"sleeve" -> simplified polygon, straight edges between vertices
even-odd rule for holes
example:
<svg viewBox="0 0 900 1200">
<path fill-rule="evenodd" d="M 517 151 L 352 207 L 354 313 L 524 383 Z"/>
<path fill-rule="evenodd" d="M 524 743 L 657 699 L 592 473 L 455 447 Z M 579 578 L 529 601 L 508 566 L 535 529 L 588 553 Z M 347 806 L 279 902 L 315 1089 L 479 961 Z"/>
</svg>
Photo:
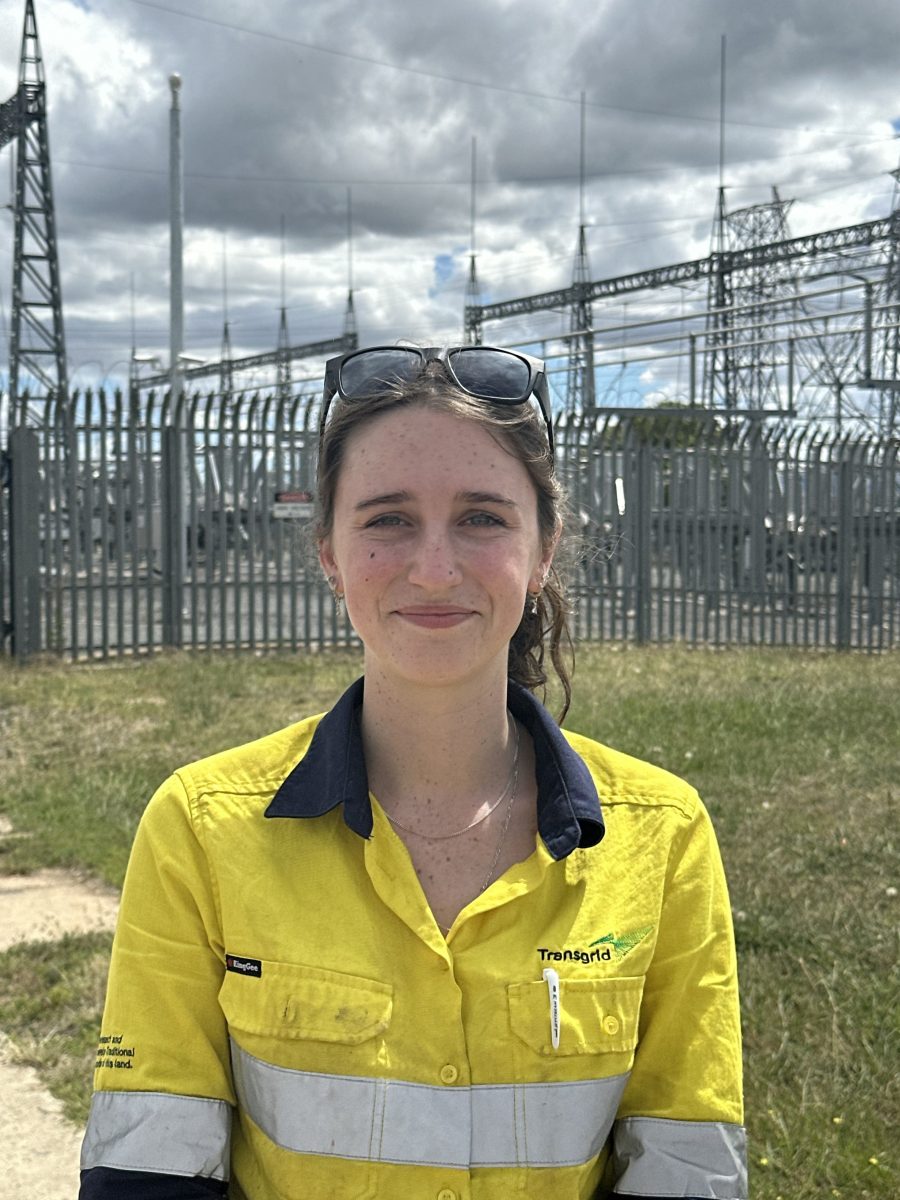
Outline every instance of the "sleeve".
<svg viewBox="0 0 900 1200">
<path fill-rule="evenodd" d="M 227 1196 L 227 1182 L 198 1178 L 192 1179 L 152 1173 L 117 1170 L 99 1167 L 82 1173 L 80 1200 L 208 1200 Z"/>
<path fill-rule="evenodd" d="M 645 982 L 634 1065 L 619 1108 L 613 1134 L 613 1186 L 616 1196 L 699 1196 L 724 1200 L 747 1200 L 746 1142 L 743 1121 L 741 1040 L 736 958 L 730 906 L 720 854 L 709 814 L 696 796 L 695 808 L 673 841 L 668 861 L 655 950 Z"/>
<path fill-rule="evenodd" d="M 234 1101 L 226 1022 L 217 1000 L 224 975 L 224 952 L 214 886 L 200 834 L 200 824 L 180 777 L 175 775 L 157 791 L 141 820 L 128 866 L 113 947 L 106 1001 L 94 1073 L 94 1094 L 82 1149 L 82 1199 L 187 1200 L 224 1194 L 228 1178 L 231 1114 Z"/>
</svg>

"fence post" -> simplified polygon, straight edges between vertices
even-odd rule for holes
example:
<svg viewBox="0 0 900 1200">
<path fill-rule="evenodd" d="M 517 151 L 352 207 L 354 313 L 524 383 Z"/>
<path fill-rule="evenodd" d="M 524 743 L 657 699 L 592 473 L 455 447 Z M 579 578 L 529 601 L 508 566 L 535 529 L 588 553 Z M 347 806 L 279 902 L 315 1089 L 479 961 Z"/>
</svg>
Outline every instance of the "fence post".
<svg viewBox="0 0 900 1200">
<path fill-rule="evenodd" d="M 636 637 L 639 644 L 647 643 L 650 637 L 651 565 L 652 494 L 651 483 L 652 458 L 650 444 L 640 440 L 635 458 L 637 491 L 636 518 L 634 525 L 636 540 Z"/>
<path fill-rule="evenodd" d="M 753 605 L 763 605 L 765 596 L 767 556 L 767 530 L 766 523 L 770 461 L 758 422 L 753 429 L 750 447 L 749 544 L 749 586 Z"/>
<path fill-rule="evenodd" d="M 161 432 L 161 490 L 162 530 L 161 563 L 163 575 L 162 586 L 162 642 L 164 646 L 181 647 L 183 640 L 184 562 L 183 475 L 182 465 L 183 437 L 182 431 L 177 424 L 164 427 Z"/>
<path fill-rule="evenodd" d="M 853 528 L 853 462 L 851 456 L 843 456 L 839 465 L 838 488 L 838 513 L 836 554 L 837 586 L 837 648 L 848 649 L 851 643 L 852 556 Z"/>
<path fill-rule="evenodd" d="M 14 657 L 21 662 L 41 650 L 39 532 L 40 489 L 39 484 L 39 449 L 37 435 L 30 429 L 18 428 L 11 431 L 9 443 L 11 514 L 11 560 L 10 564 L 12 643 Z"/>
</svg>

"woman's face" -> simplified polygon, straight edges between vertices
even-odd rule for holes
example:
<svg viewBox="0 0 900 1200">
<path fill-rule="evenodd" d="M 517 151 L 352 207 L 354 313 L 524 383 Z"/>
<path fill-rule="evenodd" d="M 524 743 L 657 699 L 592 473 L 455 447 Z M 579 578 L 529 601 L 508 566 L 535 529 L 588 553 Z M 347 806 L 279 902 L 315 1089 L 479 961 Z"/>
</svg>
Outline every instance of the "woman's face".
<svg viewBox="0 0 900 1200">
<path fill-rule="evenodd" d="M 376 669 L 395 679 L 440 686 L 456 682 L 505 678 L 509 643 L 521 620 L 527 592 L 540 590 L 553 553 L 542 549 L 537 516 L 537 494 L 525 467 L 482 426 L 451 414 L 415 406 L 386 412 L 366 423 L 348 438 L 336 490 L 332 533 L 319 547 L 322 567 L 344 594 L 350 618 L 365 647 L 367 672 Z"/>
</svg>

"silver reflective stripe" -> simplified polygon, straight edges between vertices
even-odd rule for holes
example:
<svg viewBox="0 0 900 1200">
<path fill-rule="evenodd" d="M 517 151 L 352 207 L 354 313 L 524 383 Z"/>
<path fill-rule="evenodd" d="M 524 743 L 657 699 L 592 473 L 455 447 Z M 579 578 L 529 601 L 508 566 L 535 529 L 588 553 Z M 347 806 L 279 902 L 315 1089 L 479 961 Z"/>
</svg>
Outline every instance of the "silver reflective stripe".
<svg viewBox="0 0 900 1200">
<path fill-rule="evenodd" d="M 233 1076 L 240 1106 L 271 1141 L 293 1152 L 400 1164 L 445 1166 L 450 1168 L 579 1165 L 594 1158 L 607 1140 L 628 1075 L 578 1082 L 546 1084 L 452 1086 L 440 1087 L 389 1079 L 322 1074 L 279 1068 L 253 1057 L 232 1041 Z"/>
<path fill-rule="evenodd" d="M 81 1169 L 104 1167 L 228 1180 L 229 1176 L 231 1107 L 222 1101 L 152 1092 L 101 1091 L 94 1093 L 81 1154 Z"/>
<path fill-rule="evenodd" d="M 746 1200 L 748 1191 L 745 1129 L 736 1124 L 633 1117 L 616 1122 L 614 1133 L 615 1190 L 626 1194 L 681 1197 L 686 1195 L 712 1200 Z"/>
</svg>

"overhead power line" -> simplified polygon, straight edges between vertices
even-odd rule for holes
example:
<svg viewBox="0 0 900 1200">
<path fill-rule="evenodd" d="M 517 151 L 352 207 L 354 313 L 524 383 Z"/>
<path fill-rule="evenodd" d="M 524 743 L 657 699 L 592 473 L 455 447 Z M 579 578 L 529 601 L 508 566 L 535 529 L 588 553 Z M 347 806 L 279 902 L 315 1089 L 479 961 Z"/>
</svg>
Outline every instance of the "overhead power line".
<svg viewBox="0 0 900 1200">
<path fill-rule="evenodd" d="M 402 64 L 312 42 L 182 10 L 150 0 L 132 0 L 132 2 L 146 8 L 240 33 L 250 35 L 351 61 L 451 83 L 537 99 L 580 105 L 580 96 L 546 93 Z M 610 104 L 588 100 L 587 107 L 655 119 L 680 120 L 718 124 L 719 115 L 701 115 Z M 728 125 L 767 129 L 785 132 L 814 131 L 833 133 L 843 136 L 857 136 L 861 130 L 850 131 L 833 129 L 810 130 L 808 126 L 785 126 L 769 123 L 730 119 Z"/>
<path fill-rule="evenodd" d="M 435 187 L 469 187 L 471 182 L 467 178 L 421 179 L 321 177 L 185 171 L 185 177 L 208 182 L 240 182 L 332 187 L 363 186 Z M 672 164 L 611 170 L 596 169 L 585 172 L 588 180 L 616 179 L 657 174 L 676 174 L 705 168 L 696 164 Z M 55 163 L 74 167 L 162 177 L 168 175 L 165 168 L 141 167 L 125 164 L 102 163 L 56 156 Z M 556 183 L 568 184 L 578 179 L 578 175 L 567 173 L 509 177 L 482 181 L 497 187 Z M 731 160 L 730 167 L 749 166 L 784 160 L 792 160 L 834 153 L 834 147 L 821 147 L 815 149 L 782 153 L 768 156 Z M 845 150 L 896 141 L 892 136 L 871 139 L 839 147 Z M 136 4 L 145 0 L 133 0 Z"/>
</svg>

